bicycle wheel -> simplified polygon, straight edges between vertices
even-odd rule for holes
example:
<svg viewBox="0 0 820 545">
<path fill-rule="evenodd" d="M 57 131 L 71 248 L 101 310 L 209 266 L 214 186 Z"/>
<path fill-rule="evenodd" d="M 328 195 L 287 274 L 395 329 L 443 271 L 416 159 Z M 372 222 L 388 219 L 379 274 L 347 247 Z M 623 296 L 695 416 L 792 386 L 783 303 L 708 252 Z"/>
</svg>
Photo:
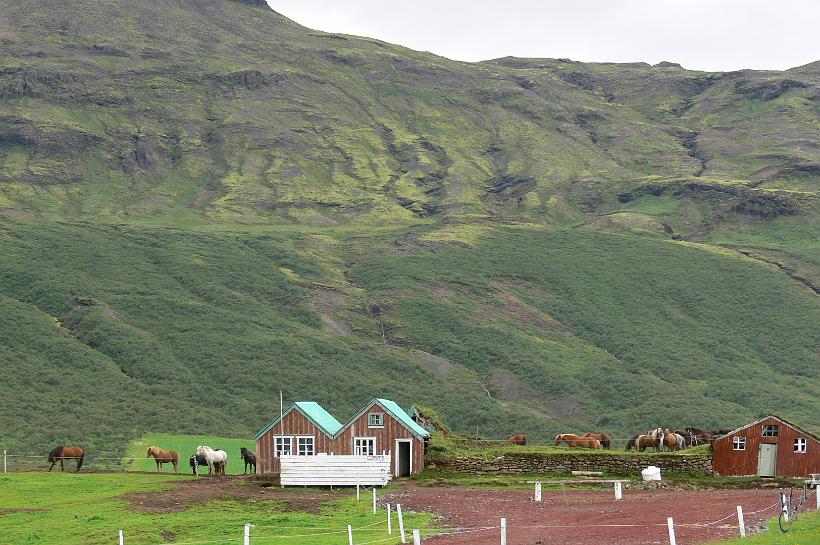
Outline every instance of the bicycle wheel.
<svg viewBox="0 0 820 545">
<path fill-rule="evenodd" d="M 793 522 L 793 518 L 789 516 L 784 512 L 781 512 L 778 519 L 778 523 L 780 530 L 784 533 L 788 532 L 791 527 Z"/>
</svg>

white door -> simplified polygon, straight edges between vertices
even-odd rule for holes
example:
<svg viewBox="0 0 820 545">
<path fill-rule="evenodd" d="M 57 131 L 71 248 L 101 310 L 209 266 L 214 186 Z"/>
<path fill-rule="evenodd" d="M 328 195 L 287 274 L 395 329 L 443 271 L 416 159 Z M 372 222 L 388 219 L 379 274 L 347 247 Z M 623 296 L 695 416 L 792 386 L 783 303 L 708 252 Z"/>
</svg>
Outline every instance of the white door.
<svg viewBox="0 0 820 545">
<path fill-rule="evenodd" d="M 776 465 L 777 445 L 761 443 L 759 453 L 758 472 L 758 476 L 768 477 L 772 477 L 776 476 Z"/>
</svg>

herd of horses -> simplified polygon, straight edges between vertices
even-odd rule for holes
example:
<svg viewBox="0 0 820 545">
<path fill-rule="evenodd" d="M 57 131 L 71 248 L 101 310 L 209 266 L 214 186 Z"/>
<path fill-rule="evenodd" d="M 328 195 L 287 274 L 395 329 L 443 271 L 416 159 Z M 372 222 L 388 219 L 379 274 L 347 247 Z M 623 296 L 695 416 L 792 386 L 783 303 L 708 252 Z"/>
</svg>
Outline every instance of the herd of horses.
<svg viewBox="0 0 820 545">
<path fill-rule="evenodd" d="M 711 444 L 716 437 L 730 432 L 731 430 L 706 431 L 698 428 L 688 427 L 681 430 L 673 430 L 659 427 L 642 434 L 637 434 L 627 441 L 625 451 L 636 450 L 642 452 L 651 447 L 656 452 L 665 450 L 676 451 L 703 444 Z M 588 432 L 583 435 L 564 433 L 556 435 L 554 442 L 555 447 L 563 443 L 572 448 L 601 449 L 611 449 L 613 444 L 611 436 L 605 433 Z M 507 442 L 518 445 L 527 445 L 527 437 L 523 434 L 515 434 L 507 437 Z"/>
<path fill-rule="evenodd" d="M 189 459 L 192 472 L 197 475 L 199 466 L 208 466 L 208 475 L 225 475 L 228 457 L 227 451 L 219 449 L 213 449 L 208 446 L 200 445 Z M 69 447 L 60 445 L 56 447 L 49 453 L 48 460 L 51 464 L 49 471 L 59 462 L 63 472 L 65 460 L 76 460 L 76 471 L 79 472 L 84 463 L 85 451 L 82 447 L 73 446 Z M 167 463 L 173 464 L 174 473 L 178 473 L 179 453 L 173 449 L 167 451 L 155 446 L 150 446 L 147 450 L 146 458 L 154 457 L 157 472 L 162 471 L 162 466 Z M 244 463 L 244 472 L 247 473 L 250 467 L 252 473 L 256 473 L 256 454 L 245 447 L 240 447 L 240 453 Z"/>
</svg>

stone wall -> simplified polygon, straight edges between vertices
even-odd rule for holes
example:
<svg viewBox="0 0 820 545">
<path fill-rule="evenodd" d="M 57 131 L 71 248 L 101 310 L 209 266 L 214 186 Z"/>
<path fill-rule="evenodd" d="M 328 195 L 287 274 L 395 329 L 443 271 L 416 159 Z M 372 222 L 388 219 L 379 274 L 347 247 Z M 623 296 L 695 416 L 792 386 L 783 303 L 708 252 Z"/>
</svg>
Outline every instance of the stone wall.
<svg viewBox="0 0 820 545">
<path fill-rule="evenodd" d="M 662 474 L 668 472 L 693 476 L 713 476 L 712 460 L 710 455 L 693 455 L 655 454 L 638 456 L 597 454 L 544 454 L 522 453 L 520 454 L 509 454 L 490 460 L 474 457 L 450 457 L 438 459 L 427 466 L 446 472 L 482 475 L 487 474 L 513 475 L 518 474 L 545 474 L 568 475 L 572 471 L 601 471 L 607 474 L 622 476 L 639 474 L 642 469 L 650 465 L 654 465 L 662 469 Z"/>
</svg>

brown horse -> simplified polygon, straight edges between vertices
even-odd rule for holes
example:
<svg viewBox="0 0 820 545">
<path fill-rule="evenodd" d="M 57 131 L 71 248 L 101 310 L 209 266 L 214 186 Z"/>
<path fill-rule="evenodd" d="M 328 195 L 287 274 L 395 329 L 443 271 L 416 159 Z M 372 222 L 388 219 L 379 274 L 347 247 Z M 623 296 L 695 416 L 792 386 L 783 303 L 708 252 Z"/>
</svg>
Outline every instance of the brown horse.
<svg viewBox="0 0 820 545">
<path fill-rule="evenodd" d="M 639 436 L 635 440 L 635 447 L 638 452 L 643 452 L 647 448 L 654 448 L 657 452 L 658 448 L 658 441 L 651 433 L 647 433 Z"/>
<path fill-rule="evenodd" d="M 557 446 L 561 443 L 564 442 L 572 448 L 601 449 L 601 443 L 598 439 L 591 437 L 580 436 L 573 434 L 558 434 L 555 438 L 555 446 Z"/>
<path fill-rule="evenodd" d="M 178 452 L 172 450 L 168 451 L 165 451 L 155 446 L 150 446 L 147 450 L 146 458 L 153 456 L 156 462 L 157 472 L 161 472 L 161 468 L 164 463 L 172 463 L 175 473 L 177 473 L 178 468 L 179 456 Z"/>
<path fill-rule="evenodd" d="M 506 437 L 507 442 L 517 445 L 524 446 L 527 444 L 527 437 L 523 434 L 513 434 L 515 435 L 510 435 Z"/>
<path fill-rule="evenodd" d="M 48 460 L 51 464 L 49 471 L 53 469 L 54 465 L 59 461 L 61 467 L 61 471 L 64 471 L 64 460 L 69 459 L 74 459 L 77 463 L 76 471 L 79 472 L 84 462 L 84 449 L 80 447 L 73 447 L 57 446 L 49 453 Z"/>
<path fill-rule="evenodd" d="M 603 449 L 607 449 L 607 450 L 611 449 L 611 443 L 612 439 L 608 434 L 602 433 L 597 433 L 587 432 L 583 437 L 591 437 L 599 440 Z"/>
<path fill-rule="evenodd" d="M 256 454 L 244 447 L 240 447 L 241 456 L 244 461 L 244 472 L 246 475 L 249 466 L 251 466 L 252 472 L 256 474 Z"/>
</svg>

